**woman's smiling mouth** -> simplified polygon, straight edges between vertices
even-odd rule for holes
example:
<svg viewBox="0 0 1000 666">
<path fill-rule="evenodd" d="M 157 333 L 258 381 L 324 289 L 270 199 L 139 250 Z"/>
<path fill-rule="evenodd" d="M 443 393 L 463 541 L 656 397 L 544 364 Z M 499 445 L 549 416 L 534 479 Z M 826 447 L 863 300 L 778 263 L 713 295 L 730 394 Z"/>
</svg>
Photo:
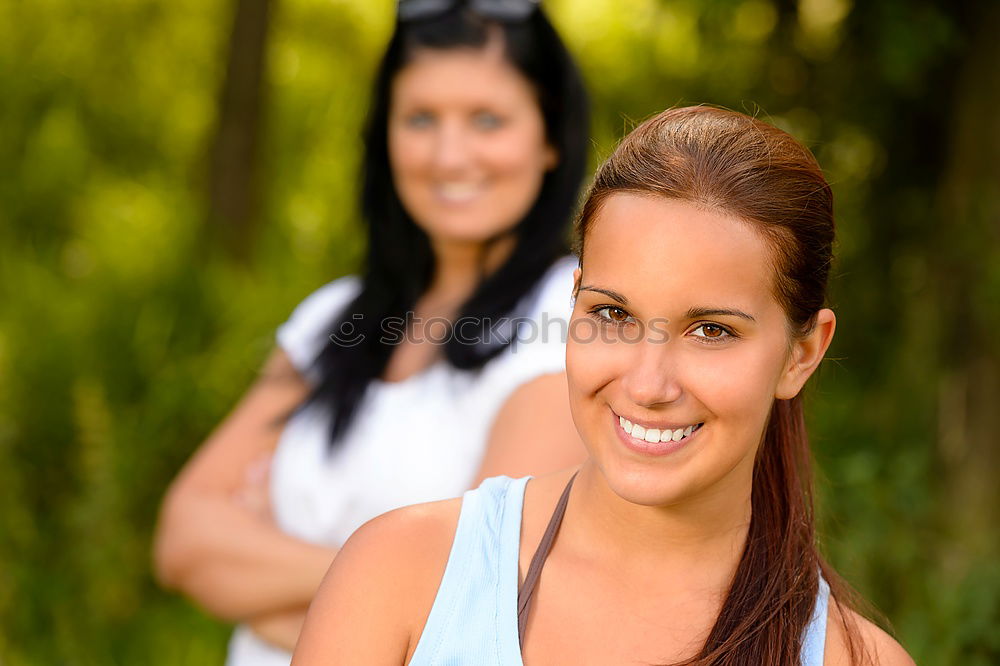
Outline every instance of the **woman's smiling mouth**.
<svg viewBox="0 0 1000 666">
<path fill-rule="evenodd" d="M 686 424 L 675 423 L 649 424 L 642 424 L 634 422 L 616 413 L 612 409 L 613 424 L 617 434 L 624 444 L 630 449 L 641 453 L 655 455 L 665 455 L 686 446 L 702 428 L 705 422 L 697 422 Z"/>
<path fill-rule="evenodd" d="M 434 186 L 433 190 L 437 198 L 445 203 L 458 204 L 467 203 L 472 201 L 479 197 L 486 189 L 485 184 L 475 183 L 440 182 Z"/>
</svg>

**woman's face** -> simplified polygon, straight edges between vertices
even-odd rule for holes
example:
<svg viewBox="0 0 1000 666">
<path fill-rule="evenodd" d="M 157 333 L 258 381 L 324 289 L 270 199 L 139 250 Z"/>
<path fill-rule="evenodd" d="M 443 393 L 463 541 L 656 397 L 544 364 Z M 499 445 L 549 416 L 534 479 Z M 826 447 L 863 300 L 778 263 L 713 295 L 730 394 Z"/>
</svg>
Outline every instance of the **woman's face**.
<svg viewBox="0 0 1000 666">
<path fill-rule="evenodd" d="M 418 225 L 436 242 L 480 243 L 513 227 L 527 212 L 539 194 L 545 172 L 556 166 L 556 152 L 547 142 L 543 117 L 530 83 L 504 59 L 500 42 L 492 41 L 483 49 L 421 50 L 393 81 L 388 130 L 389 154 L 394 184 L 404 206 Z"/>
<path fill-rule="evenodd" d="M 801 365 L 811 361 L 790 335 L 785 314 L 772 293 L 773 278 L 768 246 L 749 225 L 718 212 L 659 197 L 620 193 L 610 195 L 588 232 L 567 351 L 567 367 L 573 416 L 581 436 L 612 490 L 624 499 L 643 505 L 669 505 L 695 497 L 749 492 L 754 459 L 774 397 L 794 397 L 813 369 Z"/>
</svg>

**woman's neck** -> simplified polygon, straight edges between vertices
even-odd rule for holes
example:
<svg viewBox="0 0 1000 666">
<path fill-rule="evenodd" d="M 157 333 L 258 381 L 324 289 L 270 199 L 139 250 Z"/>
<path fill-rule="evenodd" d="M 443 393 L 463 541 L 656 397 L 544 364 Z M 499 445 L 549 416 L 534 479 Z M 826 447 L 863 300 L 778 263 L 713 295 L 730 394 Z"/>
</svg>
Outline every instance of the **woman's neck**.
<svg viewBox="0 0 1000 666">
<path fill-rule="evenodd" d="M 752 476 L 739 468 L 699 497 L 668 506 L 644 506 L 627 501 L 614 492 L 592 460 L 587 460 L 574 484 L 575 516 L 570 515 L 574 501 L 567 513 L 572 543 L 589 557 L 605 561 L 624 574 L 633 573 L 638 576 L 654 576 L 668 585 L 674 584 L 726 588 L 730 582 L 743 551 L 751 515 L 750 493 Z"/>
<path fill-rule="evenodd" d="M 438 310 L 443 309 L 456 308 L 470 296 L 482 279 L 497 270 L 510 255 L 514 248 L 515 238 L 512 234 L 491 242 L 431 241 L 435 257 L 435 270 L 429 285 L 421 301 L 427 307 Z"/>
</svg>

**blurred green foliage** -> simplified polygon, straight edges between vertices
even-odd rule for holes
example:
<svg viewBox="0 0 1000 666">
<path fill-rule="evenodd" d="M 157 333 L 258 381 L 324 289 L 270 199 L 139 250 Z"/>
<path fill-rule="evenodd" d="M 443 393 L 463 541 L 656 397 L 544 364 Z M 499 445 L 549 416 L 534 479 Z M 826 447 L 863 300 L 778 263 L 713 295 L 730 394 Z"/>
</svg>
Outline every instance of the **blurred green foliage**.
<svg viewBox="0 0 1000 666">
<path fill-rule="evenodd" d="M 158 590 L 150 576 L 150 540 L 159 501 L 168 481 L 249 383 L 272 343 L 273 331 L 299 299 L 323 282 L 358 268 L 362 247 L 355 201 L 359 138 L 373 67 L 391 28 L 392 4 L 330 0 L 282 0 L 275 5 L 268 59 L 260 221 L 252 261 L 236 265 L 204 240 L 206 151 L 212 133 L 233 7 L 228 2 L 133 0 L 6 0 L 0 9 L 0 664 L 222 663 L 227 629 L 178 598 Z M 962 84 L 963 71 L 992 71 L 974 45 L 980 12 L 940 2 L 881 0 L 853 5 L 850 0 L 546 0 L 549 12 L 580 60 L 595 100 L 594 163 L 637 119 L 674 104 L 709 102 L 759 115 L 791 131 L 814 149 L 836 187 L 840 240 L 834 294 L 840 325 L 832 357 L 811 397 L 810 419 L 821 473 L 819 508 L 825 546 L 832 560 L 890 620 L 918 663 L 981 665 L 1000 663 L 1000 572 L 994 491 L 975 491 L 996 467 L 995 404 L 977 404 L 996 367 L 1000 290 L 997 196 L 961 172 L 961 127 L 979 126 L 997 136 L 996 107 L 977 103 L 978 87 Z"/>
</svg>

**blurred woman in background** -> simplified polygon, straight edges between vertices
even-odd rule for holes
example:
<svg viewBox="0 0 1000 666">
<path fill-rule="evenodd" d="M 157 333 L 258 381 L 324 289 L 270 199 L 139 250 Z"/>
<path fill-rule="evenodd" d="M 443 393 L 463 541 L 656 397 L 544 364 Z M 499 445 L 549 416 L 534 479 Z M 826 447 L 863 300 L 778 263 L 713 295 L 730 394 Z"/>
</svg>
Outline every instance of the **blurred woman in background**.
<svg viewBox="0 0 1000 666">
<path fill-rule="evenodd" d="M 228 663 L 237 666 L 287 664 L 310 600 L 336 552 L 357 527 L 378 514 L 405 505 L 454 496 L 488 476 L 542 474 L 580 461 L 584 454 L 567 408 L 563 345 L 575 260 L 565 258 L 565 226 L 573 212 L 584 170 L 588 138 L 588 103 L 578 69 L 541 9 L 532 0 L 402 0 L 395 30 L 379 68 L 365 138 L 361 203 L 369 232 L 365 274 L 338 279 L 309 296 L 278 331 L 276 348 L 256 383 L 183 469 L 164 500 L 155 548 L 155 564 L 160 582 L 185 593 L 214 615 L 240 624 L 230 644 Z"/>
<path fill-rule="evenodd" d="M 479 664 L 631 664 L 811 666 L 869 663 L 912 666 L 912 660 L 894 640 L 854 611 L 850 591 L 817 550 L 812 506 L 810 456 L 800 391 L 821 362 L 833 337 L 837 319 L 825 303 L 834 236 L 832 192 L 810 151 L 779 129 L 738 113 L 705 107 L 667 110 L 634 129 L 597 173 L 576 230 L 581 262 L 566 362 L 573 420 L 591 456 L 579 467 L 532 479 L 491 478 L 461 499 L 399 509 L 359 529 L 340 552 L 312 607 L 293 663 L 390 665 Z"/>
</svg>

